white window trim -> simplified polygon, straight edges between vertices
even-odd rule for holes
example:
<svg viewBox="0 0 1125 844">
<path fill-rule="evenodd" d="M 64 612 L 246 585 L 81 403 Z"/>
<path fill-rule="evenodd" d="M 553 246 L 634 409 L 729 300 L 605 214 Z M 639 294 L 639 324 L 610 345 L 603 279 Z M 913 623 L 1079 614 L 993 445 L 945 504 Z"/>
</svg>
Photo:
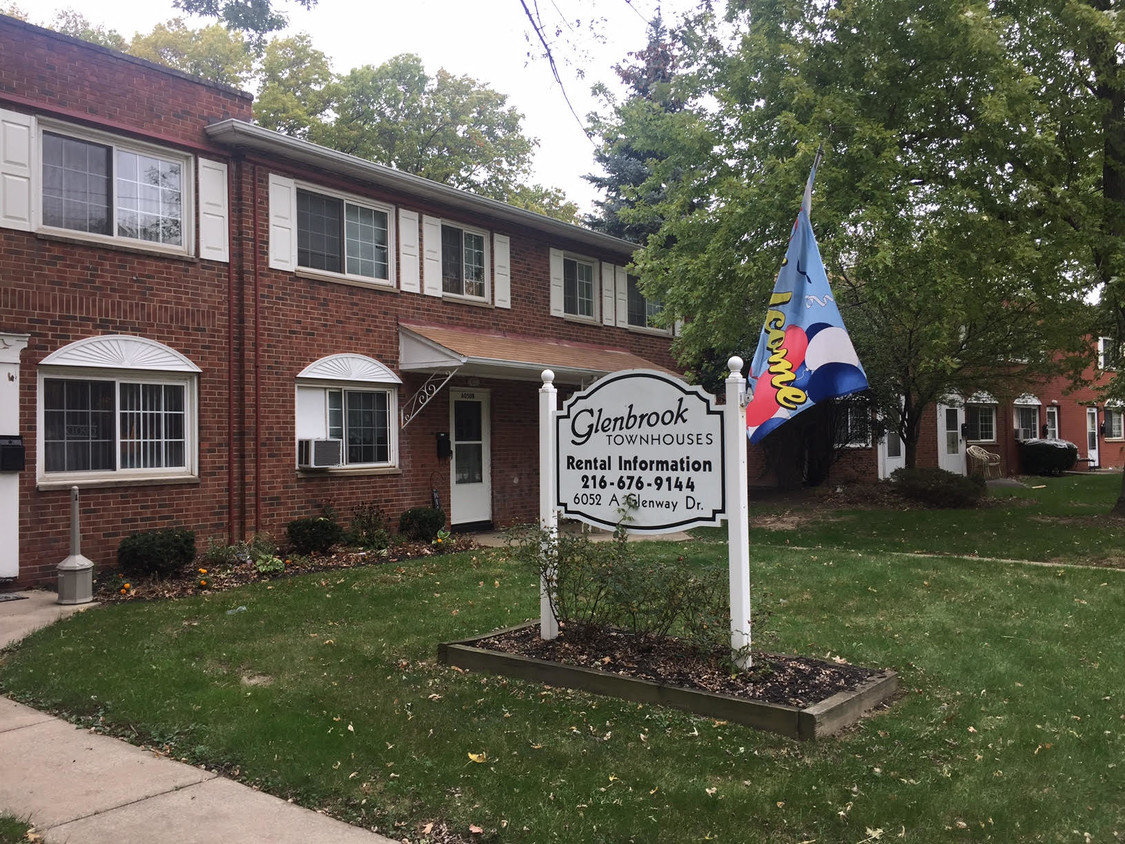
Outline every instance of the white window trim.
<svg viewBox="0 0 1125 844">
<path fill-rule="evenodd" d="M 37 445 L 36 476 L 38 486 L 43 489 L 76 486 L 92 486 L 113 483 L 198 480 L 198 376 L 201 370 L 185 356 L 171 348 L 146 338 L 123 335 L 109 335 L 79 340 L 53 352 L 40 363 L 37 374 L 36 441 Z M 127 469 L 46 473 L 45 441 L 45 380 L 53 379 L 121 382 L 155 384 L 176 384 L 185 386 L 185 468 Z M 120 409 L 117 402 L 114 407 L 115 453 L 120 458 Z"/>
<path fill-rule="evenodd" d="M 616 297 L 615 290 L 614 275 L 611 265 L 607 265 L 587 255 L 556 249 L 550 249 L 550 310 L 552 315 L 571 321 L 587 324 L 596 324 L 603 323 L 611 326 L 614 322 L 613 302 Z M 592 314 L 588 316 L 568 313 L 565 310 L 565 280 L 564 263 L 568 260 L 588 264 L 592 269 Z"/>
<path fill-rule="evenodd" d="M 291 208 L 283 209 L 291 222 L 289 265 L 294 271 L 306 276 L 386 289 L 396 287 L 396 206 L 298 180 L 289 180 L 271 175 L 270 206 L 270 218 L 273 223 L 275 194 L 279 203 L 292 202 Z M 383 279 L 344 272 L 339 273 L 300 265 L 298 261 L 299 226 L 297 214 L 297 190 L 335 199 L 385 214 L 387 227 L 387 278 Z M 287 181 L 291 187 L 287 197 L 282 190 L 274 191 L 274 185 L 284 188 Z M 343 265 L 346 269 L 346 251 L 343 257 Z M 271 225 L 271 256 L 272 248 L 273 225 Z"/>
<path fill-rule="evenodd" d="M 423 277 L 424 292 L 439 298 L 475 304 L 491 304 L 493 300 L 493 274 L 492 261 L 494 252 L 492 232 L 455 220 L 426 216 L 424 220 L 423 235 L 424 268 Z M 482 237 L 484 252 L 484 293 L 480 297 L 444 291 L 443 274 L 442 230 L 445 226 Z M 510 282 L 508 294 L 510 299 Z"/>
<path fill-rule="evenodd" d="M 635 333 L 659 336 L 672 336 L 673 330 L 672 326 L 665 327 L 645 325 L 635 325 L 629 321 L 628 284 L 628 276 L 626 270 L 622 267 L 618 267 L 616 276 L 617 290 L 617 308 L 618 312 L 617 325 Z M 638 293 L 646 300 L 646 315 L 647 313 L 647 304 L 651 299 L 638 289 Z"/>
<path fill-rule="evenodd" d="M 347 353 L 328 356 L 315 361 L 298 374 L 294 392 L 294 412 L 296 440 L 309 438 L 302 429 L 300 394 L 301 389 L 330 390 L 342 390 L 348 392 L 383 392 L 387 393 L 388 433 L 388 460 L 384 462 L 355 464 L 344 463 L 328 472 L 345 474 L 375 470 L 398 470 L 401 428 L 398 407 L 398 388 L 402 380 L 382 363 L 364 355 Z M 318 436 L 326 438 L 328 420 L 325 412 L 323 432 Z M 346 457 L 347 443 L 345 438 L 341 454 Z M 296 441 L 294 459 L 296 465 Z"/>
<path fill-rule="evenodd" d="M 858 406 L 845 404 L 844 410 L 848 439 L 844 444 L 844 448 L 863 449 L 871 448 L 873 444 L 872 435 L 873 416 L 869 407 L 865 405 Z M 859 416 L 863 415 L 867 417 L 865 434 L 863 439 L 856 439 L 852 437 L 852 423 L 853 415 Z"/>
<path fill-rule="evenodd" d="M 197 208 L 195 159 L 190 155 L 170 148 L 125 138 L 107 133 L 39 117 L 36 121 L 34 158 L 31 174 L 32 182 L 32 215 L 34 230 L 46 234 L 102 244 L 167 254 L 190 256 L 195 254 L 195 240 Z M 149 155 L 178 163 L 182 166 L 181 191 L 181 245 L 162 244 L 113 234 L 105 235 L 46 225 L 42 221 L 43 209 L 42 153 L 44 132 L 70 137 L 78 140 L 110 146 L 115 152 L 119 149 Z M 112 223 L 116 227 L 116 204 Z"/>
<path fill-rule="evenodd" d="M 997 441 L 998 430 L 997 429 L 997 409 L 995 404 L 987 401 L 975 401 L 971 400 L 965 403 L 965 423 L 968 424 L 968 412 L 971 407 L 990 411 L 992 416 L 992 437 L 988 439 L 974 439 L 966 435 L 965 440 L 969 442 L 990 443 L 995 444 Z M 980 395 L 988 395 L 986 394 L 977 394 Z"/>
<path fill-rule="evenodd" d="M 1119 401 L 1111 401 L 1107 402 L 1103 410 L 1103 423 L 1105 432 L 1103 438 L 1107 441 L 1114 442 L 1125 440 L 1125 404 Z M 1118 436 L 1111 435 L 1109 417 L 1111 413 L 1121 419 L 1121 425 L 1122 433 Z"/>
<path fill-rule="evenodd" d="M 1013 427 L 1014 435 L 1017 440 L 1024 439 L 1035 439 L 1039 438 L 1041 421 L 1039 415 L 1040 402 L 1037 400 L 1033 403 L 1023 397 L 1017 399 L 1013 408 Z M 1027 429 L 1021 426 L 1020 421 L 1021 411 L 1034 411 L 1036 416 L 1034 427 L 1031 429 L 1031 436 L 1026 438 L 1021 436 Z"/>
</svg>

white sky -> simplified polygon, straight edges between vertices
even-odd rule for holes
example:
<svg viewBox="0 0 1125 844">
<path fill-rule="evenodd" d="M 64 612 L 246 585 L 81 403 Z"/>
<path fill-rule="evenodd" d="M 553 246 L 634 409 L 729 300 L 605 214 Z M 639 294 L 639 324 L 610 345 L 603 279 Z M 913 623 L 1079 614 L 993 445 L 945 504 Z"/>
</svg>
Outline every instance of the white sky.
<svg viewBox="0 0 1125 844">
<path fill-rule="evenodd" d="M 524 34 L 530 31 L 519 0 L 414 0 L 405 4 L 387 0 L 322 0 L 309 12 L 293 4 L 283 6 L 291 20 L 288 33 L 307 32 L 315 47 L 328 55 L 337 74 L 368 64 L 377 65 L 402 52 L 420 54 L 431 76 L 441 67 L 454 74 L 470 76 L 509 96 L 509 102 L 524 115 L 524 134 L 540 140 L 534 163 L 534 181 L 561 189 L 586 212 L 597 194 L 580 176 L 594 171 L 593 147 L 570 112 L 545 60 L 528 60 L 529 47 Z M 558 0 L 557 6 L 586 25 L 590 19 L 605 19 L 598 27 L 606 39 L 597 44 L 585 29 L 567 37 L 587 53 L 584 57 L 561 41 L 556 57 L 567 94 L 582 119 L 596 106 L 589 87 L 599 80 L 620 91 L 613 65 L 645 46 L 647 19 L 653 15 L 661 0 Z M 16 0 L 34 24 L 49 25 L 57 9 L 73 8 L 92 22 L 119 31 L 127 39 L 181 14 L 167 0 Z M 669 23 L 676 12 L 694 6 L 693 0 L 663 0 L 664 17 Z M 197 19 L 187 21 L 193 27 L 208 23 Z M 544 14 L 555 7 L 543 1 Z M 586 78 L 577 78 L 579 64 Z"/>
</svg>

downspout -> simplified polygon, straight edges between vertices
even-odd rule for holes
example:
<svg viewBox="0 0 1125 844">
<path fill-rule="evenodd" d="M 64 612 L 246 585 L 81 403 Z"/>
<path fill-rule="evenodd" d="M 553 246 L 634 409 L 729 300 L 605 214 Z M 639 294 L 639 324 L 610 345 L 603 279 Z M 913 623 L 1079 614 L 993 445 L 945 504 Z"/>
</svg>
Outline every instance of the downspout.
<svg viewBox="0 0 1125 844">
<path fill-rule="evenodd" d="M 253 210 L 251 216 L 253 224 L 253 252 L 252 263 L 254 304 L 253 308 L 254 330 L 254 510 L 255 535 L 261 532 L 260 508 L 261 504 L 261 439 L 260 435 L 261 421 L 260 346 L 259 234 L 258 205 L 258 165 L 254 162 L 252 189 Z"/>
<path fill-rule="evenodd" d="M 228 545 L 233 545 L 241 536 L 236 536 L 235 489 L 234 485 L 236 452 L 234 436 L 235 392 L 235 370 L 234 327 L 236 316 L 235 289 L 235 257 L 234 238 L 231 238 L 231 253 L 228 257 L 228 322 L 227 343 L 228 365 L 227 370 L 228 388 L 228 407 L 227 432 L 228 444 L 227 477 L 228 493 L 227 497 L 228 515 Z M 228 194 L 234 203 L 236 181 L 234 171 L 237 161 L 232 159 L 232 165 L 228 170 Z M 242 202 L 237 203 L 237 212 L 232 211 L 228 232 L 238 231 L 234 222 L 242 211 Z M 241 259 L 241 248 L 237 253 Z"/>
</svg>

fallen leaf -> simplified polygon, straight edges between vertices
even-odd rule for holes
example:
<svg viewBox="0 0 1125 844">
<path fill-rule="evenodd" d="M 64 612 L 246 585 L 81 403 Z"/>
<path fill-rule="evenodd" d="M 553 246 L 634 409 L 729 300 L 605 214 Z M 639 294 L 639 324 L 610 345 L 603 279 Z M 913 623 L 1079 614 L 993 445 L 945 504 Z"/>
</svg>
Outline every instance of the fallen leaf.
<svg viewBox="0 0 1125 844">
<path fill-rule="evenodd" d="M 714 796 L 718 788 L 712 787 L 704 789 L 709 796 Z"/>
<path fill-rule="evenodd" d="M 431 822 L 425 825 L 422 829 L 422 833 L 426 835 L 430 834 L 433 828 L 433 823 Z"/>
<path fill-rule="evenodd" d="M 483 828 L 480 827 L 472 823 L 469 828 L 470 833 L 475 834 L 479 834 L 483 833 Z"/>
<path fill-rule="evenodd" d="M 470 760 L 476 763 L 482 763 L 486 762 L 487 758 L 487 753 L 483 752 L 476 754 L 470 752 L 467 755 Z"/>
</svg>

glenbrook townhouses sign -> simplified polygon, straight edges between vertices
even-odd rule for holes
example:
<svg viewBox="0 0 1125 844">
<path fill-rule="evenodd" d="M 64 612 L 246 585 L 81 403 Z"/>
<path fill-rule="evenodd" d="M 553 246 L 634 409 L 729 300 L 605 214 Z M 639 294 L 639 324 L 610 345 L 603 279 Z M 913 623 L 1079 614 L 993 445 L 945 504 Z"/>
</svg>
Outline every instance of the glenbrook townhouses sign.
<svg viewBox="0 0 1125 844">
<path fill-rule="evenodd" d="M 725 509 L 722 411 L 713 406 L 709 395 L 665 373 L 632 369 L 604 377 L 587 390 L 576 393 L 555 418 L 556 454 L 556 503 L 563 515 L 612 530 L 620 524 L 632 532 L 665 532 L 718 523 Z"/>
</svg>

